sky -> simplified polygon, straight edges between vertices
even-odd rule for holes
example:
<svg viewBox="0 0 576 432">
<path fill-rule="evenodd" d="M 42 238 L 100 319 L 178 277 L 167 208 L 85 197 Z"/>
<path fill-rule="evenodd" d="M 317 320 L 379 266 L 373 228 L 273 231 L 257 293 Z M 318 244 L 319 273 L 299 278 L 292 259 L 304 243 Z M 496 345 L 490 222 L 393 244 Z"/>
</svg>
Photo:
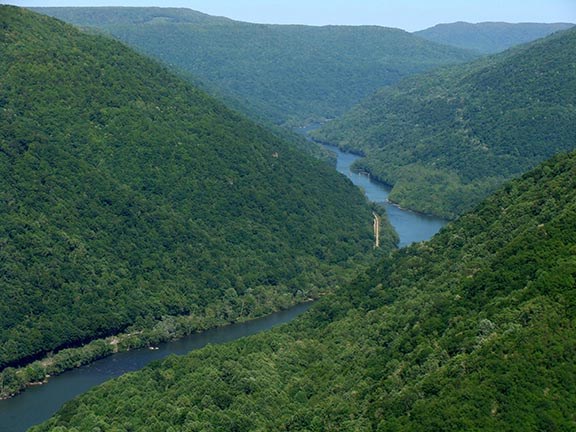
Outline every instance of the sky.
<svg viewBox="0 0 576 432">
<path fill-rule="evenodd" d="M 21 6 L 139 6 L 184 7 L 212 15 L 223 16 L 242 21 L 275 24 L 340 25 L 377 25 L 400 28 L 410 31 L 420 30 L 441 23 L 448 23 L 458 21 L 476 22 L 491 21 L 518 22 L 567 22 L 576 23 L 576 0 L 164 0 L 0 0 L 0 3 Z"/>
</svg>

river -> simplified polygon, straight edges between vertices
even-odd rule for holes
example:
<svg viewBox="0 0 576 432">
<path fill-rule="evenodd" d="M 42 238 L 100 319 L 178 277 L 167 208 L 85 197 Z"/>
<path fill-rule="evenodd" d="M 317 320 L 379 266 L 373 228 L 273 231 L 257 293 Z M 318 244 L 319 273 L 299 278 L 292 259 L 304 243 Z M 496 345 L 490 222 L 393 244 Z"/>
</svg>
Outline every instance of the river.
<svg viewBox="0 0 576 432">
<path fill-rule="evenodd" d="M 158 345 L 157 349 L 142 349 L 115 354 L 83 367 L 66 372 L 49 380 L 48 384 L 29 388 L 24 392 L 8 400 L 0 401 L 0 432 L 21 432 L 48 419 L 67 401 L 99 384 L 128 372 L 140 369 L 152 361 L 161 359 L 171 354 L 181 355 L 209 344 L 218 344 L 234 340 L 246 336 L 252 335 L 290 321 L 310 307 L 312 303 L 306 303 L 261 318 L 242 323 L 212 329 L 177 340 Z"/>
<path fill-rule="evenodd" d="M 430 239 L 435 234 L 449 221 L 444 219 L 426 215 L 404 209 L 388 201 L 388 197 L 391 189 L 389 186 L 375 180 L 368 175 L 352 172 L 351 165 L 362 156 L 341 151 L 337 146 L 322 144 L 324 148 L 336 154 L 337 159 L 336 170 L 350 179 L 352 183 L 361 189 L 369 201 L 383 205 L 391 224 L 399 236 L 399 247 L 403 247 L 412 243 Z M 295 129 L 294 131 L 312 141 L 308 133 L 322 126 L 318 123 L 314 123 L 304 127 Z"/>
<path fill-rule="evenodd" d="M 87 366 L 72 370 L 50 379 L 48 384 L 30 388 L 14 398 L 0 402 L 0 432 L 23 432 L 32 426 L 48 419 L 67 401 L 99 384 L 128 372 L 140 369 L 153 360 L 159 360 L 171 354 L 184 354 L 209 344 L 223 343 L 254 334 L 291 320 L 308 308 L 311 304 L 304 304 L 265 317 L 244 323 L 213 329 L 160 345 L 154 350 L 144 349 L 116 354 L 93 363 Z M 383 205 L 386 209 L 390 222 L 400 236 L 399 247 L 430 238 L 445 225 L 447 221 L 402 209 L 388 202 L 389 188 L 365 175 L 351 172 L 350 166 L 359 156 L 341 151 L 337 147 L 325 145 L 325 147 L 337 155 L 337 170 L 348 177 L 355 185 L 362 189 L 369 200 Z"/>
<path fill-rule="evenodd" d="M 399 247 L 403 247 L 412 243 L 430 239 L 435 234 L 449 221 L 443 219 L 418 213 L 403 209 L 389 202 L 388 197 L 390 190 L 388 186 L 380 182 L 376 181 L 366 174 L 361 174 L 352 172 L 351 167 L 354 161 L 360 158 L 360 156 L 344 152 L 334 146 L 324 144 L 323 147 L 335 153 L 337 157 L 337 161 L 336 170 L 347 177 L 357 186 L 362 189 L 368 200 L 380 204 L 384 206 L 391 224 L 399 235 Z"/>
</svg>

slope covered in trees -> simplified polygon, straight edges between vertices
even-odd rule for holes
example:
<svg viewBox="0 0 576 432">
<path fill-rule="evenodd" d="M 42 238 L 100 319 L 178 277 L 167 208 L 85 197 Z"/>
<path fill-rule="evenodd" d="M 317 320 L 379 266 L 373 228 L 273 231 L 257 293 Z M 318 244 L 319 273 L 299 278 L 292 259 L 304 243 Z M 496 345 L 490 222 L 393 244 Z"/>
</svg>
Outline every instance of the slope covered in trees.
<svg viewBox="0 0 576 432">
<path fill-rule="evenodd" d="M 470 213 L 449 225 L 429 242 L 416 244 L 393 254 L 332 296 L 323 299 L 302 318 L 282 328 L 225 345 L 212 346 L 182 357 L 172 357 L 103 385 L 64 406 L 52 419 L 32 431 L 118 430 L 287 431 L 479 431 L 573 430 L 576 426 L 576 259 L 576 153 L 557 157 L 509 184 Z"/>
<path fill-rule="evenodd" d="M 276 122 L 300 126 L 310 121 L 338 116 L 382 86 L 395 82 L 402 77 L 442 65 L 456 63 L 472 59 L 474 55 L 467 51 L 430 42 L 398 29 L 365 26 L 361 27 L 335 26 L 322 27 L 251 24 L 213 17 L 185 9 L 153 8 L 38 8 L 37 10 L 74 24 L 104 31 L 144 53 L 181 70 L 201 82 L 205 89 L 236 104 L 250 114 L 261 116 Z"/>
<path fill-rule="evenodd" d="M 66 23 L 18 8 L 2 6 L 0 16 L 0 368 L 25 362 L 43 353 L 121 331 L 133 323 L 141 326 L 163 316 L 189 314 L 216 324 L 256 315 L 302 300 L 335 283 L 346 263 L 373 249 L 372 211 L 361 194 L 346 180 L 329 167 L 291 150 L 289 145 L 220 104 L 150 60 L 108 38 L 85 35 Z M 383 235 L 384 249 L 392 247 L 391 231 Z"/>
<path fill-rule="evenodd" d="M 575 24 L 563 23 L 523 23 L 485 22 L 475 24 L 464 22 L 457 22 L 448 24 L 439 24 L 433 27 L 412 33 L 430 41 L 471 50 L 486 54 L 491 54 L 503 51 L 517 45 L 528 43 L 547 36 L 555 32 L 568 29 Z"/>
<path fill-rule="evenodd" d="M 576 29 L 571 29 L 521 47 L 465 65 L 459 65 L 405 80 L 397 85 L 386 88 L 364 101 L 340 119 L 327 124 L 315 134 L 317 139 L 364 152 L 367 157 L 358 165 L 393 186 L 390 199 L 412 209 L 452 217 L 468 210 L 505 180 L 517 176 L 558 152 L 567 151 L 576 147 Z"/>
</svg>

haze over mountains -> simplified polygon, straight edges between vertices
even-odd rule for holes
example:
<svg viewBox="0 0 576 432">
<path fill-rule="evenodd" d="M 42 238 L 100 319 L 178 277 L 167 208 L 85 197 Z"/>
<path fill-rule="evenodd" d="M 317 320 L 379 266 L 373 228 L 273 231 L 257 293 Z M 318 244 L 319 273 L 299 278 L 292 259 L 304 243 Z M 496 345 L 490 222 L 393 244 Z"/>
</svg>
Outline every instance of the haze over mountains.
<svg viewBox="0 0 576 432">
<path fill-rule="evenodd" d="M 468 51 L 426 41 L 402 30 L 369 26 L 354 27 L 342 26 L 323 27 L 251 24 L 206 15 L 186 9 L 152 8 L 35 8 L 40 12 L 59 18 L 76 25 L 94 28 L 106 32 L 142 52 L 190 74 L 208 90 L 223 97 L 252 114 L 278 123 L 302 126 L 313 120 L 336 117 L 379 88 L 397 81 L 403 77 L 442 65 L 458 63 L 473 59 L 475 55 Z"/>
<path fill-rule="evenodd" d="M 575 24 L 563 23 L 519 23 L 515 24 L 500 22 L 486 22 L 474 24 L 465 22 L 458 22 L 447 24 L 439 24 L 433 27 L 412 33 L 428 40 L 465 49 L 473 50 L 485 54 L 491 54 L 503 51 L 517 45 L 524 44 L 549 35 L 555 32 L 571 28 Z"/>
<path fill-rule="evenodd" d="M 218 103 L 157 64 L 108 38 L 86 35 L 67 24 L 20 8 L 0 7 L 0 196 L 2 203 L 0 207 L 0 367 L 22 363 L 50 351 L 121 331 L 138 321 L 140 326 L 168 315 L 192 314 L 197 325 L 213 325 L 259 314 L 300 301 L 335 283 L 347 262 L 373 249 L 372 211 L 362 194 L 330 167 L 291 150 L 290 145 Z M 393 247 L 393 233 L 383 230 L 384 249 Z"/>
<path fill-rule="evenodd" d="M 570 29 L 520 47 L 464 65 L 450 67 L 408 79 L 382 90 L 361 103 L 341 118 L 327 124 L 313 135 L 320 140 L 365 153 L 367 157 L 359 162 L 359 167 L 394 187 L 389 198 L 405 207 L 452 218 L 471 208 L 507 179 L 517 176 L 556 153 L 568 151 L 576 147 L 576 55 L 576 29 Z"/>
</svg>

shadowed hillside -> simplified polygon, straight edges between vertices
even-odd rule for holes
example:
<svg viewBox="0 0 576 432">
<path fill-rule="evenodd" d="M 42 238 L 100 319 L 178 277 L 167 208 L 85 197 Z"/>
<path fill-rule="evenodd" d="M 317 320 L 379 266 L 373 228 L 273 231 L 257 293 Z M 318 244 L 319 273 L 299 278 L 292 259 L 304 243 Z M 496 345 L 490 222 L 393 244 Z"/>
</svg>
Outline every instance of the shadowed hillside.
<svg viewBox="0 0 576 432">
<path fill-rule="evenodd" d="M 373 249 L 372 211 L 359 191 L 329 167 L 290 150 L 290 145 L 230 110 L 150 60 L 108 38 L 89 36 L 62 22 L 18 8 L 2 6 L 0 14 L 0 367 L 23 363 L 58 348 L 76 345 L 129 328 L 138 332 L 166 315 L 190 315 L 186 331 L 260 315 L 319 294 L 340 280 L 348 263 Z M 382 237 L 385 252 L 394 246 L 390 229 Z M 3 377 L 2 390 L 13 384 Z M 99 346 L 106 353 L 115 347 Z"/>
</svg>

